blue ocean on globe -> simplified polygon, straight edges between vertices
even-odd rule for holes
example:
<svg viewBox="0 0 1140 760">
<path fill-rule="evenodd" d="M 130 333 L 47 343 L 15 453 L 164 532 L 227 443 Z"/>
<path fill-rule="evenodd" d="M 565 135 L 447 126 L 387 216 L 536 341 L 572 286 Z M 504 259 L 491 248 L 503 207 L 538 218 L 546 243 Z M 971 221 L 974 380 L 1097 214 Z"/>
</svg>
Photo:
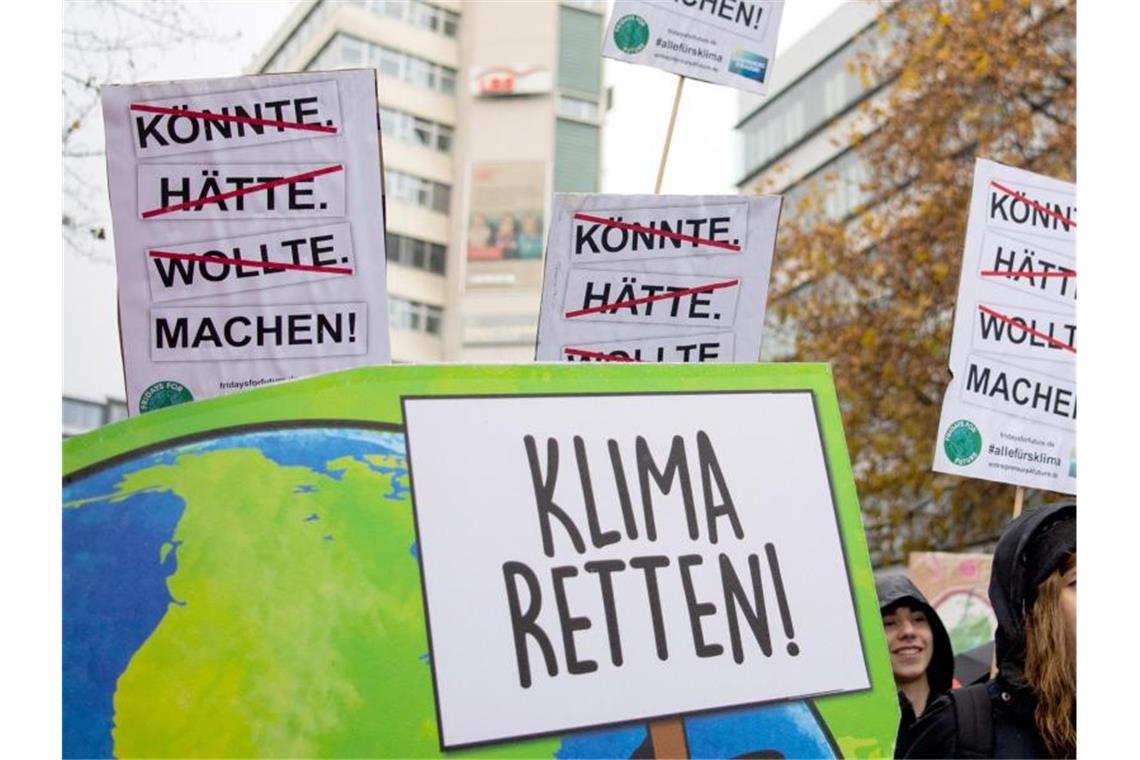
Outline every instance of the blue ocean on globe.
<svg viewBox="0 0 1140 760">
<path fill-rule="evenodd" d="M 180 455 L 232 449 L 254 449 L 282 466 L 302 466 L 338 479 L 342 472 L 328 469 L 328 462 L 348 456 L 376 470 L 386 471 L 364 457 L 368 455 L 406 456 L 403 434 L 365 429 L 297 428 L 238 434 L 184 444 L 124 461 L 73 480 L 63 487 L 63 503 L 83 506 L 63 510 L 63 753 L 65 757 L 112 757 L 113 699 L 117 681 L 133 655 L 154 630 L 172 602 L 165 581 L 177 569 L 177 550 L 169 552 L 161 562 L 154 561 L 171 538 L 185 506 L 180 498 L 168 492 L 137 493 L 115 500 L 116 485 L 127 475 L 159 465 L 172 465 Z M 397 485 L 385 498 L 402 499 L 406 493 Z"/>
</svg>

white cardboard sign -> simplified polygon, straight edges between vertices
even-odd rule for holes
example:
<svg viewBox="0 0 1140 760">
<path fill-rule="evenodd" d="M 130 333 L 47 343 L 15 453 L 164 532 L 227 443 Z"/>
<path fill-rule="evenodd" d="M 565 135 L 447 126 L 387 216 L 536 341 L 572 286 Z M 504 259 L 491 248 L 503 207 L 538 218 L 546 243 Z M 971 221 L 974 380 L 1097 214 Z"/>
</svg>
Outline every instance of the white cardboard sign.
<svg viewBox="0 0 1140 760">
<path fill-rule="evenodd" d="M 950 356 L 951 381 L 944 396 L 933 470 L 1071 494 L 1076 493 L 1076 380 L 1077 334 L 1076 311 L 1076 185 L 981 159 L 977 160 Z"/>
<path fill-rule="evenodd" d="M 633 63 L 647 65 L 684 76 L 765 95 L 771 80 L 771 64 L 775 57 L 783 0 L 616 0 L 603 46 L 603 56 Z"/>
<path fill-rule="evenodd" d="M 389 361 L 384 227 L 376 107 L 376 82 L 373 70 L 348 70 L 104 87 L 102 94 L 119 291 L 119 316 L 130 414 L 157 407 L 153 400 L 172 396 L 147 390 L 176 388 L 180 400 L 204 398 L 294 377 Z"/>
<path fill-rule="evenodd" d="M 555 194 L 548 240 L 536 354 L 538 361 L 585 361 L 718 362 L 758 360 L 774 244 L 782 200 L 779 196 L 692 196 Z"/>
<path fill-rule="evenodd" d="M 869 684 L 815 407 L 810 391 L 626 395 L 404 398 L 409 460 L 441 737 L 443 749 L 690 712 L 866 689 Z"/>
</svg>

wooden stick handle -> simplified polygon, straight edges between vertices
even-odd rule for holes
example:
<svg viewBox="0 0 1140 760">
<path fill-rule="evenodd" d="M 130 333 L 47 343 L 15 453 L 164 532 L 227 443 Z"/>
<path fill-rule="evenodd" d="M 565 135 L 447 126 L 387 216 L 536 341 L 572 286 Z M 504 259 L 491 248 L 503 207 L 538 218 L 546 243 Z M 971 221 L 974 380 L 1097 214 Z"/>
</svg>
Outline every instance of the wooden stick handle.
<svg viewBox="0 0 1140 760">
<path fill-rule="evenodd" d="M 1016 488 L 1013 512 L 1013 517 L 1015 518 L 1019 516 L 1022 512 L 1025 490 L 1023 486 L 1017 486 Z"/>
<path fill-rule="evenodd" d="M 688 760 L 689 754 L 683 721 L 680 717 L 649 722 L 648 729 L 653 749 L 654 757 L 660 760 Z M 670 118 L 665 139 L 654 190 L 654 194 L 660 194 L 666 165 L 684 83 L 685 77 L 679 76 Z"/>
<path fill-rule="evenodd" d="M 680 717 L 653 721 L 648 724 L 649 732 L 655 758 L 674 760 L 687 760 L 689 756 L 683 721 Z"/>
<path fill-rule="evenodd" d="M 685 77 L 679 76 L 670 118 L 658 171 L 654 193 L 660 195 L 665 168 L 670 147 Z"/>
</svg>

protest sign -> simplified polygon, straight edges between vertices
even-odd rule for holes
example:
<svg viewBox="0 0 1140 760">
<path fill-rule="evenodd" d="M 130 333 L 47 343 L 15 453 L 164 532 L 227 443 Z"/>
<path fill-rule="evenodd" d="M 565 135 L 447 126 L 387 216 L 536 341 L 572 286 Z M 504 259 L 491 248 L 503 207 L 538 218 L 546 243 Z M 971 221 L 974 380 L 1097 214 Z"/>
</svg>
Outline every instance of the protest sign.
<svg viewBox="0 0 1140 760">
<path fill-rule="evenodd" d="M 604 195 L 556 194 L 548 240 L 536 356 L 541 361 L 733 362 L 758 360 L 774 242 L 782 201 L 781 197 Z"/>
<path fill-rule="evenodd" d="M 869 688 L 811 393 L 735 393 L 404 399 L 409 457 L 444 748 L 744 704 Z M 471 490 L 497 493 L 489 510 L 462 509 Z M 640 686 L 619 702 L 609 698 L 631 682 Z M 457 477 L 453 463 L 465 458 L 465 472 Z"/>
<path fill-rule="evenodd" d="M 375 367 L 333 373 L 143 415 L 64 442 L 63 537 L 63 751 L 64 756 L 279 756 L 434 757 L 480 734 L 498 757 L 629 757 L 648 741 L 646 718 L 677 710 L 692 757 L 890 755 L 898 720 L 896 697 L 834 389 L 826 365 L 583 366 L 557 365 Z M 473 734 L 451 699 L 455 689 L 482 692 L 481 729 Z M 525 653 L 531 685 L 522 686 L 519 653 Z M 458 497 L 447 483 L 468 483 Z"/>
<path fill-rule="evenodd" d="M 933 467 L 935 471 L 1072 494 L 1076 492 L 1076 367 L 1077 345 L 1076 304 L 1076 185 L 978 158 L 976 164 L 949 363 L 952 378 L 943 401 Z"/>
<path fill-rule="evenodd" d="M 783 8 L 782 0 L 616 0 L 603 46 L 603 57 L 651 66 L 687 77 L 724 85 L 759 94 L 767 93 L 771 77 L 771 63 L 775 56 L 778 31 Z"/>
<path fill-rule="evenodd" d="M 107 162 L 115 241 L 121 338 L 129 413 L 133 414 L 188 400 L 205 398 L 298 376 L 389 361 L 384 241 L 374 71 L 359 70 L 230 78 L 105 87 L 102 96 L 107 139 Z"/>
<path fill-rule="evenodd" d="M 912 552 L 908 560 L 908 573 L 912 581 L 926 597 L 941 619 L 950 638 L 954 654 L 961 654 L 993 640 L 997 622 L 988 593 L 993 555 L 972 553 Z"/>
</svg>

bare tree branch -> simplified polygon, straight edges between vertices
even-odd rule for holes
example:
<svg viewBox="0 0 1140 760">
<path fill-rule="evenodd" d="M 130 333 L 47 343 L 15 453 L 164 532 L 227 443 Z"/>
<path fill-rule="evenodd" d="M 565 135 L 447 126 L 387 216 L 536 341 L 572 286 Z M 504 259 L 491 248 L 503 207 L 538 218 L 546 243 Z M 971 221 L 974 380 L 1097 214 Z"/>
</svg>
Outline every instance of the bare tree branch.
<svg viewBox="0 0 1140 760">
<path fill-rule="evenodd" d="M 111 261 L 105 246 L 107 228 L 105 190 L 102 184 L 92 181 L 91 159 L 104 155 L 97 130 L 88 129 L 100 106 L 99 90 L 103 84 L 137 80 L 147 60 L 155 61 L 159 52 L 190 44 L 234 41 L 239 35 L 219 35 L 200 7 L 187 0 L 89 0 L 82 3 L 65 3 L 65 24 L 62 37 L 64 51 L 63 84 L 64 116 L 61 131 L 61 146 L 64 163 L 64 211 L 62 229 L 66 250 L 89 259 Z"/>
</svg>

